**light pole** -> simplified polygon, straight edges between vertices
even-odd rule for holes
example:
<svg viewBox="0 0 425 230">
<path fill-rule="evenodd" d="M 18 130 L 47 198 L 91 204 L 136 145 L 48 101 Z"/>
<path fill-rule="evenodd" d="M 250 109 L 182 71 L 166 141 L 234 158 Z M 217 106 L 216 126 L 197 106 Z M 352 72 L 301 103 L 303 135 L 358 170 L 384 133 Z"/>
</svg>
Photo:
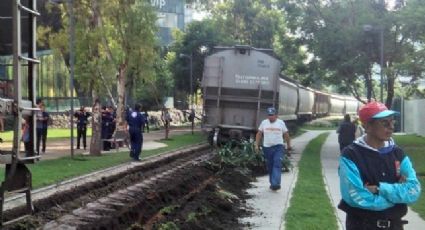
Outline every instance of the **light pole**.
<svg viewBox="0 0 425 230">
<path fill-rule="evenodd" d="M 380 30 L 380 68 L 380 99 L 383 104 L 383 84 L 384 66 L 384 41 L 383 30 L 383 26 L 381 26 L 379 30 Z"/>
<path fill-rule="evenodd" d="M 72 0 L 68 0 L 69 7 L 70 29 L 70 49 L 69 53 L 70 57 L 70 88 L 71 104 L 70 102 L 71 110 L 70 118 L 71 130 L 71 136 L 70 140 L 71 150 L 71 156 L 73 159 L 74 155 L 74 147 L 73 149 L 74 143 L 74 121 L 73 117 L 74 109 L 74 100 L 73 102 L 74 96 L 74 72 L 75 52 L 74 54 L 75 46 L 75 21 L 73 9 L 74 7 L 74 1 Z"/>
<path fill-rule="evenodd" d="M 192 114 L 194 109 L 193 102 L 194 102 L 193 97 L 193 85 L 192 80 L 193 82 L 193 57 L 192 53 L 191 55 L 184 54 L 180 54 L 179 57 L 182 58 L 188 58 L 190 61 L 190 96 L 189 98 L 190 102 L 190 106 L 191 112 Z M 191 123 L 192 135 L 194 132 L 194 117 L 191 121 Z"/>
<path fill-rule="evenodd" d="M 70 146 L 71 155 L 72 159 L 74 156 L 74 147 L 73 149 L 74 143 L 74 121 L 73 117 L 74 109 L 74 101 L 73 103 L 74 95 L 74 68 L 75 56 L 74 52 L 75 48 L 75 24 L 74 19 L 75 21 L 73 9 L 74 7 L 74 1 L 72 0 L 51 0 L 52 3 L 57 4 L 63 4 L 65 1 L 68 5 L 69 11 L 69 55 L 70 61 L 69 59 L 70 69 L 70 80 L 69 85 L 71 102 L 70 103 L 70 119 L 71 133 L 70 142 L 71 148 Z"/>
<path fill-rule="evenodd" d="M 383 78 L 384 72 L 384 31 L 383 26 L 375 27 L 371 25 L 364 25 L 363 28 L 364 31 L 368 33 L 371 32 L 379 30 L 380 50 L 380 101 L 383 102 L 383 86 L 384 76 Z"/>
</svg>

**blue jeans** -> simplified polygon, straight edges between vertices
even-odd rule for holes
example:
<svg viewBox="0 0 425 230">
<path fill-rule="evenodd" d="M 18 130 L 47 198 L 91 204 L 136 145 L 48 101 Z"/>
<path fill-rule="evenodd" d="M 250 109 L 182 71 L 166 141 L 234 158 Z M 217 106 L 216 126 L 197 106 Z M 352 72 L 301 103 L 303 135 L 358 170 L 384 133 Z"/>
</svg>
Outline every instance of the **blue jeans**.
<svg viewBox="0 0 425 230">
<path fill-rule="evenodd" d="M 276 146 L 267 147 L 263 147 L 263 151 L 265 159 L 266 159 L 266 163 L 269 176 L 269 181 L 272 187 L 273 186 L 280 186 L 281 182 L 282 165 L 282 161 L 284 153 L 284 150 L 283 145 L 274 145 Z"/>
</svg>

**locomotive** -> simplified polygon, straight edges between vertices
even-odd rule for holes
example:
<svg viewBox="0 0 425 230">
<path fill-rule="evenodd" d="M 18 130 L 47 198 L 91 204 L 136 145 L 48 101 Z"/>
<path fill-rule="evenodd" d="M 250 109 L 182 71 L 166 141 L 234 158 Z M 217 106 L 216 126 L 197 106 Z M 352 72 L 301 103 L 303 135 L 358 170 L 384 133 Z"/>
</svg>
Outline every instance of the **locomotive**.
<svg viewBox="0 0 425 230">
<path fill-rule="evenodd" d="M 354 97 L 342 95 L 331 94 L 300 85 L 281 76 L 281 63 L 277 57 L 271 49 L 261 49 L 248 46 L 235 46 L 231 47 L 215 47 L 214 52 L 205 59 L 203 76 L 201 84 L 203 92 L 203 117 L 202 128 L 210 133 L 209 140 L 212 145 L 232 139 L 246 139 L 253 140 L 260 122 L 267 117 L 266 111 L 267 107 L 275 107 L 278 111 L 279 118 L 287 122 L 298 121 L 308 121 L 319 117 L 349 114 L 356 114 L 359 106 L 358 102 Z"/>
</svg>

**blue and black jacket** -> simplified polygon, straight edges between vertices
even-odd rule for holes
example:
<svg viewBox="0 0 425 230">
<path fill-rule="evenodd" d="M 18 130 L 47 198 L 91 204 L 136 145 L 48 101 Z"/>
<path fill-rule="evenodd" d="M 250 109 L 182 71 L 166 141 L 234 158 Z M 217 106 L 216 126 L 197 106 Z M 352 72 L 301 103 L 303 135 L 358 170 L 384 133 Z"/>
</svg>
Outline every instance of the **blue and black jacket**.
<svg viewBox="0 0 425 230">
<path fill-rule="evenodd" d="M 399 147 L 395 145 L 392 139 L 386 142 L 384 148 L 376 149 L 368 145 L 365 141 L 364 136 L 358 138 L 356 141 L 343 150 L 339 163 L 340 188 L 342 199 L 338 207 L 348 214 L 371 219 L 399 219 L 407 213 L 407 204 L 411 204 L 419 198 L 421 191 L 420 183 L 417 178 L 416 173 L 409 158 Z M 366 185 L 375 185 L 379 186 L 379 194 L 372 194 L 366 187 Z M 400 180 L 403 176 L 406 180 Z"/>
</svg>

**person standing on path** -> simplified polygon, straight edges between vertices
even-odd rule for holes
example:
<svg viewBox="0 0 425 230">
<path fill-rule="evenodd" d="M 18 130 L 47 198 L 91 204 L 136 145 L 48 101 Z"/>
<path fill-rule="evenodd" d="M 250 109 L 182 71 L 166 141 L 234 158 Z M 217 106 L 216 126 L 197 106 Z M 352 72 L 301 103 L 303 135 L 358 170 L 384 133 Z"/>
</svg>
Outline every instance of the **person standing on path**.
<svg viewBox="0 0 425 230">
<path fill-rule="evenodd" d="M 129 111 L 126 118 L 128 126 L 128 130 L 130 137 L 131 148 L 130 152 L 130 156 L 132 159 L 136 161 L 140 161 L 140 155 L 142 148 L 143 140 L 143 136 L 142 131 L 144 124 L 145 120 L 144 116 L 140 113 L 141 108 L 141 104 L 136 104 L 134 109 L 133 111 Z"/>
<path fill-rule="evenodd" d="M 348 114 L 347 113 L 344 117 L 344 121 L 342 122 L 337 130 L 338 136 L 338 140 L 340 148 L 340 152 L 341 151 L 347 146 L 352 143 L 355 139 L 356 127 L 351 121 L 350 115 Z"/>
<path fill-rule="evenodd" d="M 80 141 L 82 137 L 82 140 L 84 149 L 86 149 L 86 139 L 87 129 L 88 119 L 91 115 L 92 114 L 86 111 L 85 110 L 84 106 L 81 106 L 79 111 L 77 111 L 74 115 L 77 119 L 77 149 L 80 149 Z"/>
<path fill-rule="evenodd" d="M 421 187 L 409 157 L 404 152 L 401 148 L 396 145 L 391 137 L 394 130 L 394 116 L 399 113 L 388 109 L 384 104 L 376 102 L 370 102 L 359 109 L 359 116 L 361 121 L 365 128 L 366 135 L 360 137 L 344 149 L 340 158 L 339 164 L 340 189 L 342 198 L 338 206 L 338 208 L 346 212 L 346 230 L 363 230 L 380 229 L 403 230 L 403 225 L 407 223 L 401 219 L 407 214 L 407 205 L 417 201 L 421 192 Z"/>
<path fill-rule="evenodd" d="M 49 113 L 45 111 L 45 107 L 43 103 L 39 103 L 38 106 L 40 110 L 36 112 L 36 127 L 37 143 L 36 148 L 37 146 L 37 154 L 40 154 L 40 144 L 42 144 L 42 152 L 44 155 L 46 148 L 47 132 L 48 126 L 48 122 L 50 118 Z"/>
<path fill-rule="evenodd" d="M 170 127 L 172 120 L 170 113 L 168 109 L 169 108 L 164 108 L 162 112 L 161 118 L 163 122 L 165 131 L 165 138 L 167 141 L 169 137 Z"/>
<path fill-rule="evenodd" d="M 256 152 L 259 152 L 259 145 L 263 136 L 263 153 L 266 160 L 266 163 L 269 176 L 270 188 L 272 190 L 279 190 L 281 186 L 282 160 L 284 155 L 284 139 L 287 145 L 287 149 L 290 150 L 291 149 L 290 138 L 287 128 L 283 120 L 277 118 L 276 108 L 268 108 L 267 110 L 268 118 L 262 121 L 258 129 L 256 136 L 256 141 L 255 146 Z"/>
</svg>

